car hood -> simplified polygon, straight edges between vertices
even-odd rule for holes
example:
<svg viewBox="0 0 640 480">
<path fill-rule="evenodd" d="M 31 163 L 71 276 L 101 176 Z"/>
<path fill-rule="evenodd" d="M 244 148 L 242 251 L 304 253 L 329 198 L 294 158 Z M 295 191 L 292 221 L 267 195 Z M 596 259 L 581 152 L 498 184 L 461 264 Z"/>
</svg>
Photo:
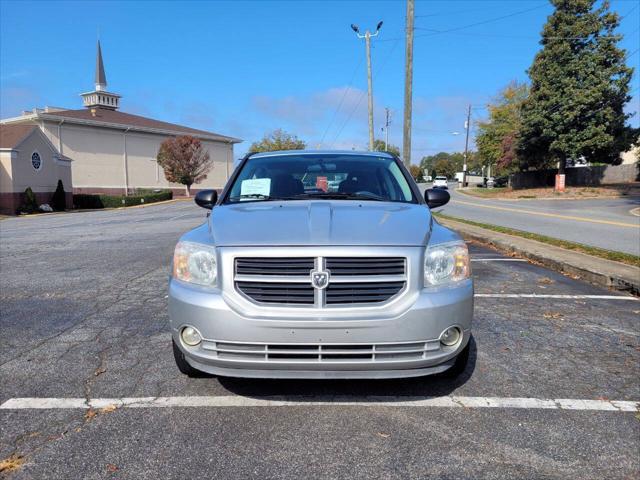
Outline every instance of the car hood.
<svg viewBox="0 0 640 480">
<path fill-rule="evenodd" d="M 431 228 L 431 216 L 427 206 L 416 204 L 364 201 L 310 201 L 256 202 L 218 206 L 213 209 L 209 220 L 214 244 L 218 246 L 296 246 L 315 245 L 420 246 L 427 244 Z"/>
</svg>

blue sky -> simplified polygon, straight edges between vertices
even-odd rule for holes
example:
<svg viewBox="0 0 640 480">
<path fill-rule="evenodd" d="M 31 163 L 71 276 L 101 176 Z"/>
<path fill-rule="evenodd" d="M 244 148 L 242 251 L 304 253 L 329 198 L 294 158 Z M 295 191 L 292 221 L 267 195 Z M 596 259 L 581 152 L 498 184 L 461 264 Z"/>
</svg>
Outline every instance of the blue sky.
<svg viewBox="0 0 640 480">
<path fill-rule="evenodd" d="M 363 30 L 385 21 L 379 36 L 372 41 L 376 137 L 383 138 L 384 107 L 391 108 L 390 143 L 401 145 L 404 68 L 404 1 L 354 1 L 114 2 L 0 1 L 0 116 L 16 116 L 23 110 L 47 105 L 81 109 L 80 93 L 93 89 L 96 38 L 99 32 L 110 91 L 122 94 L 121 110 L 242 138 L 246 141 L 236 147 L 236 155 L 244 154 L 250 143 L 277 127 L 296 134 L 314 147 L 360 149 L 367 147 L 366 74 L 363 40 L 358 40 L 348 25 L 355 23 Z M 414 72 L 413 162 L 437 151 L 463 150 L 463 133 L 466 105 L 472 103 L 475 121 L 484 115 L 483 106 L 510 80 L 526 81 L 526 72 L 538 48 L 539 33 L 552 8 L 546 0 L 459 1 L 416 1 Z M 622 21 L 623 45 L 631 54 L 628 63 L 637 68 L 640 60 L 640 11 L 637 0 L 612 0 L 612 9 L 626 16 Z M 638 111 L 640 79 L 636 71 L 631 88 L 635 96 L 628 111 Z M 637 114 L 630 123 L 640 125 Z"/>
</svg>

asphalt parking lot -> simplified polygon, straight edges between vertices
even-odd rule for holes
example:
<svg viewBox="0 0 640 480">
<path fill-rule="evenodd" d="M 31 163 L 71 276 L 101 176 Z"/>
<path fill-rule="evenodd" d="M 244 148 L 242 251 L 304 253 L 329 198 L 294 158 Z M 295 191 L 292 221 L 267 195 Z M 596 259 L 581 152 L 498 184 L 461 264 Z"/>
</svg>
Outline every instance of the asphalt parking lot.
<svg viewBox="0 0 640 480">
<path fill-rule="evenodd" d="M 0 460 L 11 458 L 20 466 L 4 476 L 17 479 L 186 478 L 525 478 L 639 478 L 640 469 L 640 300 L 619 293 L 607 291 L 477 245 L 471 245 L 476 288 L 475 341 L 466 373 L 455 381 L 440 377 L 385 381 L 281 381 L 183 377 L 176 369 L 172 356 L 166 304 L 167 278 L 172 249 L 180 234 L 203 220 L 205 211 L 186 201 L 142 208 L 8 219 L 0 222 Z"/>
</svg>

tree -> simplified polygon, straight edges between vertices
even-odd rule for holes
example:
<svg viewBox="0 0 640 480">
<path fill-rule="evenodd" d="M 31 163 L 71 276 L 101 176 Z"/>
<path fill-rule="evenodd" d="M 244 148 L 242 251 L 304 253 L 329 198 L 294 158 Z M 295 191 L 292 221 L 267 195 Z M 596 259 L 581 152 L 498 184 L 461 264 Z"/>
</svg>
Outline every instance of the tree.
<svg viewBox="0 0 640 480">
<path fill-rule="evenodd" d="M 38 210 L 38 205 L 36 196 L 31 188 L 32 187 L 27 187 L 23 195 L 23 201 L 19 208 L 18 207 L 17 213 L 32 213 Z"/>
<path fill-rule="evenodd" d="M 476 143 L 481 161 L 486 165 L 497 164 L 498 170 L 502 173 L 510 173 L 518 169 L 518 158 L 515 150 L 517 137 L 521 127 L 521 112 L 522 106 L 528 95 L 528 85 L 514 81 L 500 91 L 498 95 L 488 107 L 489 117 L 487 121 L 478 123 L 479 132 L 476 138 Z"/>
<path fill-rule="evenodd" d="M 623 36 L 615 33 L 620 21 L 618 14 L 610 11 L 608 1 L 604 1 L 598 8 L 594 9 L 595 0 L 550 0 L 556 9 L 543 28 L 541 42 L 542 46 L 528 72 L 531 80 L 530 94 L 522 108 L 522 125 L 516 150 L 522 167 L 545 168 L 559 163 L 559 173 L 564 173 L 566 160 L 583 157 L 590 162 L 618 163 L 621 152 L 626 151 L 638 136 L 638 130 L 625 126 L 630 114 L 624 114 L 624 105 L 630 101 L 629 86 L 634 70 L 626 65 L 626 52 L 617 45 Z"/>
<path fill-rule="evenodd" d="M 424 182 L 423 170 L 418 165 L 412 164 L 409 168 L 410 173 L 414 179 L 415 181 L 419 183 Z"/>
<path fill-rule="evenodd" d="M 62 180 L 59 179 L 57 183 L 57 187 L 51 199 L 51 204 L 52 208 L 56 211 L 64 211 L 66 208 L 66 195 L 64 189 Z"/>
<path fill-rule="evenodd" d="M 299 140 L 297 136 L 288 133 L 280 129 L 276 129 L 276 130 L 266 135 L 258 142 L 252 143 L 249 149 L 250 153 L 259 152 L 289 150 L 302 150 L 306 148 L 306 142 L 302 140 Z"/>
<path fill-rule="evenodd" d="M 462 170 L 455 167 L 457 167 L 455 163 L 447 159 L 441 158 L 435 162 L 433 169 L 435 170 L 435 175 L 440 176 L 445 176 L 450 179 L 455 177 L 456 172 Z"/>
<path fill-rule="evenodd" d="M 385 150 L 385 141 L 378 139 L 374 140 L 373 149 L 375 151 L 385 151 L 400 158 L 400 149 L 396 146 L 389 143 Z"/>
<path fill-rule="evenodd" d="M 439 175 L 445 175 L 450 178 L 454 177 L 456 172 L 462 171 L 464 160 L 464 154 L 457 152 L 452 153 L 444 152 L 436 153 L 438 154 L 423 157 L 420 165 L 422 170 L 430 173 L 432 177 Z"/>
<path fill-rule="evenodd" d="M 187 195 L 190 196 L 191 185 L 198 183 L 207 178 L 207 175 L 213 166 L 213 162 L 210 158 L 209 153 L 203 148 L 199 139 L 187 135 L 170 138 L 163 141 L 157 155 L 157 162 L 163 168 L 166 179 L 170 182 L 186 185 Z"/>
</svg>

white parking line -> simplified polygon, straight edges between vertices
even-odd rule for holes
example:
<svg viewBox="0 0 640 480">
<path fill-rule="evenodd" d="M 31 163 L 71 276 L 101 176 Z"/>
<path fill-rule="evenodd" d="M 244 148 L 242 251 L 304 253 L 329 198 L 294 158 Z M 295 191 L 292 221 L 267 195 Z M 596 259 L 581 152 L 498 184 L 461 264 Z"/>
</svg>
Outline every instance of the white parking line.
<svg viewBox="0 0 640 480">
<path fill-rule="evenodd" d="M 473 297 L 486 298 L 529 298 L 552 299 L 594 299 L 615 300 L 636 301 L 640 300 L 640 298 L 636 297 L 619 295 L 582 295 L 578 294 L 574 295 L 552 294 L 516 294 L 498 293 L 494 294 L 486 293 L 485 294 L 477 293 Z"/>
<path fill-rule="evenodd" d="M 162 408 L 185 407 L 272 407 L 295 406 L 355 406 L 473 408 L 499 408 L 608 411 L 617 412 L 640 412 L 640 401 L 626 401 L 579 399 L 558 399 L 448 396 L 438 397 L 365 396 L 340 396 L 322 397 L 276 396 L 259 398 L 236 396 L 183 396 L 181 397 L 136 397 L 91 399 L 87 401 L 83 398 L 15 398 L 5 401 L 0 407 L 3 410 L 38 409 L 96 409 L 114 406 L 118 408 Z"/>
</svg>

